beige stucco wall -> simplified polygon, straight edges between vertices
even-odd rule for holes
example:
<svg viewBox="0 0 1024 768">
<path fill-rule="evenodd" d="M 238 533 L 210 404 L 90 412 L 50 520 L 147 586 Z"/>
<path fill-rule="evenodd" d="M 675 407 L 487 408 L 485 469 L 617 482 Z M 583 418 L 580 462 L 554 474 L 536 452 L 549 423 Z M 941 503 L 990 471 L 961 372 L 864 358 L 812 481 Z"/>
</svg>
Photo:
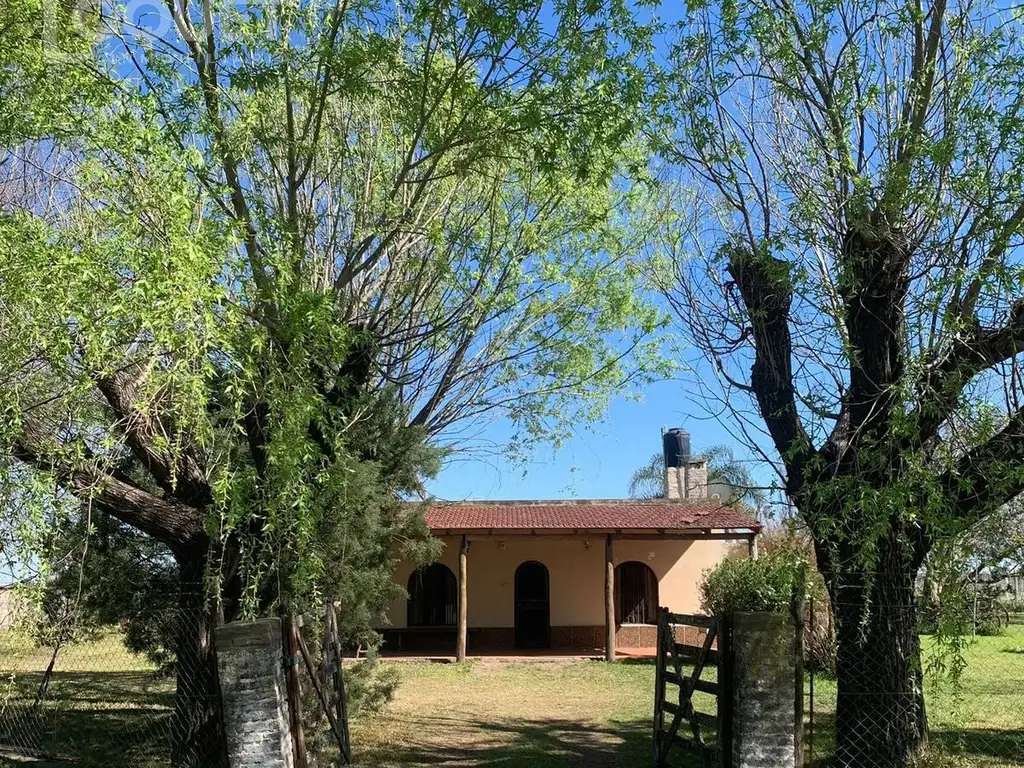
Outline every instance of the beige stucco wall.
<svg viewBox="0 0 1024 768">
<path fill-rule="evenodd" d="M 548 539 L 536 537 L 472 540 L 467 561 L 468 627 L 514 627 L 514 576 L 516 568 L 524 561 L 537 560 L 549 568 L 550 626 L 595 626 L 604 624 L 604 538 Z M 653 569 L 659 583 L 659 602 L 674 612 L 696 612 L 699 608 L 699 584 L 703 571 L 714 566 L 736 545 L 734 541 L 624 540 L 613 541 L 613 556 L 616 564 L 633 560 L 643 562 Z M 447 536 L 440 560 L 457 575 L 460 538 Z M 406 627 L 406 600 L 394 601 L 388 612 L 390 627 Z M 411 564 L 402 563 L 395 578 L 404 588 L 412 571 Z"/>
<path fill-rule="evenodd" d="M 15 627 L 19 621 L 24 618 L 23 614 L 25 607 L 23 597 L 10 588 L 2 588 L 0 591 L 0 631 L 6 631 Z"/>
</svg>

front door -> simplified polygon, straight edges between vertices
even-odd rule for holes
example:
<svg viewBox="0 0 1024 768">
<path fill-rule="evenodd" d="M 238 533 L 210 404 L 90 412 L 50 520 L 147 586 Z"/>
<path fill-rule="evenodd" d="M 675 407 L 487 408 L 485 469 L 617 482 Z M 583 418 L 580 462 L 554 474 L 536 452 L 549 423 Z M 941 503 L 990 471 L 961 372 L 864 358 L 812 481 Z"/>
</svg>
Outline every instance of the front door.
<svg viewBox="0 0 1024 768">
<path fill-rule="evenodd" d="M 547 568 L 541 563 L 534 561 L 526 561 L 518 567 L 515 574 L 515 636 L 516 646 L 522 648 L 547 648 L 550 644 L 549 604 L 549 581 Z"/>
</svg>

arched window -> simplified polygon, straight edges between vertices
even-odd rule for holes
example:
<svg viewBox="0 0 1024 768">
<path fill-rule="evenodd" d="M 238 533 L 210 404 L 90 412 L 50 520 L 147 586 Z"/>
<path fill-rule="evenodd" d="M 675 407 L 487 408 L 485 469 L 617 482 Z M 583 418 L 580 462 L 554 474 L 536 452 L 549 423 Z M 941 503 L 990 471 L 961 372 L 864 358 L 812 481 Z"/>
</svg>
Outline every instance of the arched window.
<svg viewBox="0 0 1024 768">
<path fill-rule="evenodd" d="M 407 625 L 413 627 L 454 626 L 456 622 L 457 590 L 456 578 L 451 570 L 443 564 L 433 563 L 415 571 L 410 575 L 408 586 L 408 602 Z"/>
<path fill-rule="evenodd" d="M 657 624 L 658 594 L 658 585 L 655 573 L 645 564 L 636 560 L 619 564 L 615 570 L 614 582 L 616 622 L 620 624 Z"/>
</svg>

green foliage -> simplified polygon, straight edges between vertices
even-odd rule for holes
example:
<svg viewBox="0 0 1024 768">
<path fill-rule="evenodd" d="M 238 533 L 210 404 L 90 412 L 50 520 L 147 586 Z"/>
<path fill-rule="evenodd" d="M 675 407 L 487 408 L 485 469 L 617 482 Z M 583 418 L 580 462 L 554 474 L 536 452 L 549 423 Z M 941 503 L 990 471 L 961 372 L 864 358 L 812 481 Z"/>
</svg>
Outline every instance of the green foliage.
<svg viewBox="0 0 1024 768">
<path fill-rule="evenodd" d="M 54 566 L 44 586 L 44 600 L 63 601 L 75 605 L 74 624 L 97 628 L 120 627 L 126 649 L 145 657 L 162 672 L 170 671 L 175 659 L 175 634 L 177 627 L 178 571 L 171 553 L 164 545 L 105 515 L 91 517 L 84 508 L 67 526 L 54 531 L 53 551 L 61 553 L 62 558 L 53 558 Z"/>
<path fill-rule="evenodd" d="M 92 5 L 67 3 L 60 0 L 0 0 L 0 46 L 3 50 L 0 69 L 0 148 L 27 140 L 45 139 L 55 135 L 68 136 L 86 128 L 87 124 L 82 118 L 88 109 L 101 103 L 109 94 L 109 84 L 95 74 L 93 49 L 98 21 Z"/>
<path fill-rule="evenodd" d="M 161 664 L 173 662 L 171 596 L 185 568 L 208 589 L 205 609 L 230 619 L 337 602 L 344 640 L 373 648 L 383 608 L 402 593 L 390 578 L 398 558 L 426 561 L 437 555 L 417 503 L 447 452 L 484 421 L 503 416 L 516 426 L 511 454 L 566 437 L 577 424 L 599 420 L 611 395 L 667 371 L 658 335 L 666 319 L 641 293 L 628 217 L 640 202 L 626 181 L 646 171 L 639 135 L 646 92 L 637 55 L 649 50 L 648 30 L 622 2 L 583 7 L 559 0 L 543 12 L 530 3 L 298 3 L 277 7 L 212 3 L 212 28 L 195 7 L 159 39 L 140 28 L 97 45 L 78 25 L 62 25 L 69 50 L 57 79 L 25 30 L 50 17 L 37 0 L 5 0 L 2 31 L 13 30 L 17 44 L 0 47 L 0 115 L 0 165 L 19 164 L 20 187 L 0 194 L 0 496 L 5 550 L 38 567 L 41 582 L 56 599 L 74 595 L 85 621 L 127 621 L 129 643 Z M 106 7 L 113 25 L 127 9 Z"/>
<path fill-rule="evenodd" d="M 372 656 L 367 659 L 346 667 L 345 681 L 350 710 L 354 714 L 370 714 L 378 712 L 392 699 L 399 682 L 400 674 L 398 667 L 392 664 L 381 664 Z"/>
<path fill-rule="evenodd" d="M 757 512 L 767 503 L 767 494 L 757 483 L 742 460 L 736 459 L 731 448 L 725 445 L 714 445 L 700 452 L 696 457 L 705 459 L 708 463 L 708 480 L 712 482 L 718 480 L 726 482 L 732 487 L 736 500 L 749 505 Z M 664 454 L 659 452 L 653 455 L 648 463 L 634 471 L 629 480 L 628 492 L 631 497 L 640 498 L 658 498 L 664 494 Z"/>
<path fill-rule="evenodd" d="M 803 601 L 806 590 L 808 566 L 807 560 L 796 551 L 780 551 L 755 559 L 733 557 L 725 559 L 712 570 L 706 571 L 701 582 L 702 608 L 712 615 L 722 615 L 733 612 L 762 612 L 789 613 L 795 599 Z"/>
</svg>

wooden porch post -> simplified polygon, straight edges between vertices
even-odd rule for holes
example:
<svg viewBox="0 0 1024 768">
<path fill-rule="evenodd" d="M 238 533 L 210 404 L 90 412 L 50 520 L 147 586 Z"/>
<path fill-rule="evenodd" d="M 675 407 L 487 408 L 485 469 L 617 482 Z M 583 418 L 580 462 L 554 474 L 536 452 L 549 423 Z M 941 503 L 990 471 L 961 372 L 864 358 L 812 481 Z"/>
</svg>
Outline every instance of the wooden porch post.
<svg viewBox="0 0 1024 768">
<path fill-rule="evenodd" d="M 757 538 L 756 534 L 752 534 L 748 540 L 748 552 L 749 558 L 754 560 L 758 559 L 758 547 Z"/>
<path fill-rule="evenodd" d="M 614 568 L 612 538 L 611 534 L 607 534 L 605 550 L 605 622 L 606 634 L 605 659 L 610 662 L 615 660 L 615 628 L 614 575 Z"/>
<path fill-rule="evenodd" d="M 463 534 L 459 557 L 458 594 L 457 643 L 456 654 L 458 662 L 465 661 L 467 648 L 467 565 L 468 543 L 467 537 Z"/>
</svg>

